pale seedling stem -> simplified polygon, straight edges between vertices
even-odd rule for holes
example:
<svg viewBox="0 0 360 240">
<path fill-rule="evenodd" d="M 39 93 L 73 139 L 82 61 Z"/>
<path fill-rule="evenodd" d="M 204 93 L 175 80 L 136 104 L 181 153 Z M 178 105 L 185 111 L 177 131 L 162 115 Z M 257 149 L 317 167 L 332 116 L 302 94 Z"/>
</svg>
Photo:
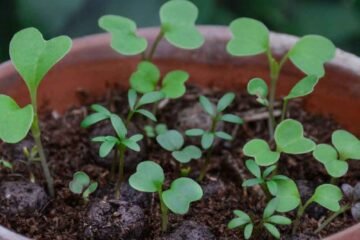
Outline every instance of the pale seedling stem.
<svg viewBox="0 0 360 240">
<path fill-rule="evenodd" d="M 162 188 L 161 186 L 158 192 L 160 200 L 161 216 L 162 222 L 161 227 L 163 232 L 165 232 L 167 230 L 168 224 L 168 209 L 163 200 L 162 195 Z"/>
<path fill-rule="evenodd" d="M 289 101 L 288 99 L 284 99 L 283 103 L 283 107 L 281 117 L 281 121 L 285 120 L 287 112 L 288 101 Z"/>
<path fill-rule="evenodd" d="M 162 29 L 161 29 L 159 33 L 154 41 L 152 45 L 149 53 L 146 59 L 146 60 L 151 61 L 152 61 L 153 56 L 157 48 L 157 47 L 164 35 L 164 33 Z"/>
<path fill-rule="evenodd" d="M 331 222 L 338 216 L 343 213 L 349 210 L 350 208 L 351 210 L 351 205 L 347 204 L 349 205 L 345 205 L 341 207 L 339 211 L 333 213 L 316 229 L 314 233 L 317 234 L 320 232 Z"/>
<path fill-rule="evenodd" d="M 296 216 L 296 219 L 294 221 L 292 230 L 292 234 L 295 234 L 298 228 L 300 223 L 300 219 L 301 219 L 304 213 L 304 212 L 308 206 L 312 203 L 313 199 L 313 197 L 312 197 L 304 204 L 306 205 L 302 205 L 302 203 L 300 203 Z"/>
</svg>

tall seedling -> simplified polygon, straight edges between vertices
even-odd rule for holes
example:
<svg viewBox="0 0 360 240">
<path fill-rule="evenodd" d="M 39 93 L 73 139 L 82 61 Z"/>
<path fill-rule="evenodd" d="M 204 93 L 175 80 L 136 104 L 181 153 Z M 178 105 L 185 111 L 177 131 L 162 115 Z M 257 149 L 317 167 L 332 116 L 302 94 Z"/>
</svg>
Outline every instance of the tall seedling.
<svg viewBox="0 0 360 240">
<path fill-rule="evenodd" d="M 30 93 L 31 103 L 33 110 L 33 115 L 27 113 L 28 117 L 32 117 L 32 122 L 31 131 L 38 149 L 42 168 L 47 182 L 49 192 L 51 196 L 54 196 L 53 180 L 50 173 L 41 140 L 41 133 L 39 124 L 37 98 L 38 88 L 41 82 L 48 71 L 68 53 L 72 46 L 72 42 L 70 38 L 66 36 L 60 36 L 47 41 L 43 37 L 41 33 L 36 28 L 27 28 L 15 34 L 10 43 L 10 57 L 16 69 L 24 80 Z M 8 104 L 11 104 L 14 109 L 16 105 L 9 100 L 8 100 Z"/>
</svg>

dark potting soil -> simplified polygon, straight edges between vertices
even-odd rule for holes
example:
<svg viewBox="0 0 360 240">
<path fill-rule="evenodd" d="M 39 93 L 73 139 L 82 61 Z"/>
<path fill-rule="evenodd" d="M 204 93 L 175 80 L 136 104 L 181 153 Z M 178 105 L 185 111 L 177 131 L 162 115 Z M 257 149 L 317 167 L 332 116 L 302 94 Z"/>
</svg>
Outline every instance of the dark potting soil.
<svg viewBox="0 0 360 240">
<path fill-rule="evenodd" d="M 43 107 L 41 117 L 41 127 L 43 131 L 43 140 L 51 170 L 55 179 L 56 198 L 48 198 L 40 188 L 33 184 L 23 182 L 29 179 L 28 167 L 22 153 L 22 149 L 33 144 L 31 137 L 16 146 L 0 144 L 0 150 L 4 158 L 11 161 L 14 166 L 13 172 L 2 168 L 0 173 L 1 193 L 0 224 L 22 234 L 35 239 L 85 239 L 86 237 L 96 239 L 139 239 L 194 240 L 207 239 L 234 240 L 243 239 L 241 230 L 227 230 L 227 223 L 234 217 L 232 211 L 238 209 L 261 216 L 265 205 L 265 197 L 260 189 L 256 187 L 245 189 L 241 187 L 241 180 L 251 177 L 244 167 L 245 158 L 241 151 L 244 144 L 253 137 L 268 139 L 267 122 L 261 115 L 264 111 L 253 98 L 244 93 L 238 93 L 235 102 L 226 112 L 237 114 L 248 120 L 244 125 L 237 127 L 231 124 L 219 126 L 236 138 L 231 142 L 219 142 L 214 149 L 209 172 L 203 183 L 204 196 L 201 201 L 193 203 L 188 214 L 182 216 L 170 214 L 170 225 L 167 233 L 161 233 L 158 197 L 155 195 L 136 192 L 127 183 L 123 184 L 121 201 L 114 200 L 113 186 L 108 180 L 110 173 L 106 159 L 102 161 L 97 155 L 97 146 L 90 142 L 91 136 L 110 131 L 106 123 L 87 129 L 82 129 L 79 124 L 89 112 L 88 106 L 92 103 L 100 103 L 123 116 L 127 113 L 127 93 L 113 86 L 102 99 L 94 99 L 86 93 L 82 92 L 83 107 L 70 109 L 62 116 Z M 216 89 L 202 89 L 189 85 L 185 97 L 160 104 L 158 112 L 158 123 L 166 123 L 169 128 L 184 130 L 195 126 L 208 127 L 209 122 L 197 104 L 199 95 L 205 94 L 214 102 L 225 93 Z M 329 177 L 321 164 L 314 160 L 310 153 L 296 156 L 282 155 L 279 172 L 288 176 L 297 181 L 303 199 L 308 198 L 319 184 L 329 182 Z M 319 223 L 329 212 L 318 206 L 311 206 L 302 219 L 298 235 L 290 236 L 291 227 L 281 227 L 282 237 L 286 239 L 316 239 L 339 231 L 354 224 L 349 212 L 340 216 L 318 236 L 313 234 Z M 304 124 L 305 134 L 318 143 L 329 143 L 333 131 L 340 128 L 330 117 L 312 115 L 303 110 L 301 102 L 291 102 L 289 109 L 289 117 L 299 120 Z M 179 176 L 179 171 L 170 154 L 159 147 L 153 139 L 143 139 L 143 150 L 140 154 L 128 153 L 126 175 L 132 174 L 138 161 L 153 160 L 161 164 L 166 174 L 166 185 Z M 85 171 L 92 179 L 99 181 L 99 188 L 90 198 L 90 202 L 86 205 L 79 197 L 69 192 L 68 185 L 75 171 Z M 360 165 L 353 161 L 347 176 L 340 179 L 340 184 L 345 182 L 353 184 L 360 178 Z M 39 166 L 33 163 L 32 167 L 38 184 L 45 187 Z M 189 175 L 196 177 L 203 161 L 199 160 L 191 163 L 192 171 Z M 140 117 L 135 117 L 135 126 L 143 126 L 148 123 Z M 259 239 L 271 239 L 263 230 Z M 20 189 L 29 189 L 27 193 L 19 193 Z M 290 212 L 287 216 L 294 218 L 295 212 Z M 131 131 L 137 132 L 135 127 Z M 14 188 L 13 183 L 19 188 Z"/>
</svg>

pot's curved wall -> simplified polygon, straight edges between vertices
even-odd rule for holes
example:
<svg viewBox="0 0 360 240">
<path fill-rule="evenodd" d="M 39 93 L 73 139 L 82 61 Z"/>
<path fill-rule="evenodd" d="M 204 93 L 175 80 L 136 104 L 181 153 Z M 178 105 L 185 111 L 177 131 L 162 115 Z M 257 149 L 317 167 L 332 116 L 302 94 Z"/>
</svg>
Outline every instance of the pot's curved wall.
<svg viewBox="0 0 360 240">
<path fill-rule="evenodd" d="M 125 58 L 114 52 L 110 47 L 110 37 L 106 34 L 99 34 L 78 39 L 74 41 L 74 46 L 69 55 L 51 70 L 46 77 L 40 88 L 39 99 L 42 104 L 61 112 L 72 106 L 78 104 L 78 95 L 83 91 L 99 96 L 103 94 L 108 83 L 117 83 L 125 87 L 128 83 L 128 79 L 131 73 L 136 67 L 139 57 Z M 155 61 L 163 72 L 175 69 L 183 69 L 190 73 L 192 82 L 205 86 L 214 86 L 235 91 L 244 89 L 249 79 L 256 77 L 268 78 L 269 72 L 266 58 L 261 56 L 246 58 L 238 58 L 229 56 L 225 51 L 225 47 L 230 35 L 226 27 L 203 26 L 199 28 L 205 36 L 206 42 L 202 48 L 194 51 L 179 50 L 162 41 L 155 56 Z M 321 80 L 313 94 L 305 98 L 305 106 L 311 112 L 331 115 L 348 130 L 360 136 L 360 58 L 337 49 L 336 58 L 326 66 L 326 76 Z M 0 93 L 9 95 L 17 99 L 22 105 L 29 102 L 28 93 L 23 82 L 8 61 L 0 66 Z M 284 67 L 280 78 L 278 96 L 285 95 L 296 82 L 304 76 L 288 62 Z M 271 33 L 271 41 L 273 50 L 277 55 L 281 55 L 291 47 L 296 41 L 296 37 L 283 34 Z M 140 35 L 147 37 L 151 43 L 159 32 L 158 28 L 140 29 Z M 356 229 L 360 232 L 360 225 Z"/>
</svg>

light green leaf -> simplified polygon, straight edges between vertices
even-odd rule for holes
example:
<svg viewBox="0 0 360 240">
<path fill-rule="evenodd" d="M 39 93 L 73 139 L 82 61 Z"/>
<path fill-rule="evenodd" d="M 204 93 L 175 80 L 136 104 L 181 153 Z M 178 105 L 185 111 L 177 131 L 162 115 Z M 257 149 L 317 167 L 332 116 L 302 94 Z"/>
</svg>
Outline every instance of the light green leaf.
<svg viewBox="0 0 360 240">
<path fill-rule="evenodd" d="M 273 215 L 278 206 L 279 202 L 278 203 L 277 199 L 272 199 L 272 201 L 271 199 L 265 208 L 263 214 L 263 219 L 266 219 Z"/>
<path fill-rule="evenodd" d="M 197 147 L 192 145 L 190 145 L 181 150 L 172 152 L 172 156 L 178 161 L 181 163 L 187 163 L 191 161 L 193 159 L 197 159 L 201 158 L 202 154 L 201 150 Z"/>
<path fill-rule="evenodd" d="M 139 191 L 146 192 L 157 192 L 161 189 L 165 179 L 165 176 L 163 170 L 160 165 L 152 161 L 144 161 L 137 165 L 137 169 L 135 173 L 130 176 L 129 181 L 130 186 L 135 189 Z"/>
<path fill-rule="evenodd" d="M 343 196 L 341 191 L 340 188 L 334 185 L 330 184 L 322 184 L 316 188 L 315 192 L 311 199 L 315 202 L 331 211 L 336 212 L 340 210 L 340 206 L 339 202 L 342 198 Z"/>
<path fill-rule="evenodd" d="M 141 148 L 140 148 L 139 144 L 135 141 L 131 139 L 125 139 L 121 141 L 121 145 L 122 144 L 128 148 L 134 151 L 139 152 Z"/>
<path fill-rule="evenodd" d="M 115 131 L 119 137 L 123 139 L 125 138 L 127 134 L 127 130 L 125 126 L 125 125 L 122 120 L 119 116 L 115 114 L 111 114 L 110 118 L 111 122 L 112 125 Z"/>
<path fill-rule="evenodd" d="M 92 182 L 89 186 L 83 193 L 82 195 L 84 199 L 88 198 L 91 193 L 95 192 L 98 186 L 98 183 L 96 182 Z"/>
<path fill-rule="evenodd" d="M 246 160 L 245 164 L 247 168 L 255 177 L 260 178 L 261 178 L 261 170 L 259 166 L 254 162 L 256 161 L 250 160 Z"/>
<path fill-rule="evenodd" d="M 271 173 L 276 169 L 276 165 L 274 165 L 269 167 L 268 167 L 264 170 L 263 175 L 262 175 L 264 179 L 270 175 L 270 173 Z"/>
<path fill-rule="evenodd" d="M 285 180 L 281 179 L 277 180 L 271 180 L 276 182 L 277 186 L 277 190 L 275 198 L 278 202 L 278 205 L 276 210 L 279 212 L 287 212 L 292 210 L 299 206 L 299 205 L 301 201 L 299 192 L 295 182 L 293 180 L 289 179 Z"/>
<path fill-rule="evenodd" d="M 290 225 L 292 221 L 288 218 L 283 216 L 278 215 L 274 215 L 270 217 L 266 221 L 274 224 L 283 225 Z"/>
<path fill-rule="evenodd" d="M 164 34 L 165 39 L 170 43 L 175 46 L 180 48 L 189 49 L 195 49 L 200 47 L 204 42 L 204 38 L 195 26 L 195 22 L 198 16 L 198 9 L 194 4 L 189 1 L 179 0 L 173 0 L 167 2 L 160 7 L 160 12 L 161 28 Z"/>
<path fill-rule="evenodd" d="M 12 162 L 11 164 L 10 162 L 3 159 L 0 159 L 0 165 L 1 165 L 6 168 L 10 169 L 14 169 L 13 168 Z"/>
<path fill-rule="evenodd" d="M 250 187 L 263 183 L 263 180 L 261 179 L 255 178 L 251 178 L 253 179 L 249 179 L 245 180 L 242 184 L 242 187 Z"/>
<path fill-rule="evenodd" d="M 244 229 L 244 238 L 246 239 L 250 239 L 251 236 L 253 231 L 254 225 L 251 223 L 250 223 L 246 225 Z"/>
<path fill-rule="evenodd" d="M 247 90 L 250 95 L 258 96 L 257 97 L 257 101 L 261 104 L 265 106 L 268 106 L 268 101 L 266 98 L 268 94 L 268 87 L 266 83 L 263 79 L 259 78 L 254 78 L 250 80 L 247 85 Z"/>
<path fill-rule="evenodd" d="M 301 38 L 293 47 L 289 52 L 288 55 L 291 61 L 302 71 L 308 75 L 315 75 L 319 77 L 323 77 L 325 73 L 324 64 L 334 58 L 336 49 L 333 43 L 329 40 L 321 36 L 315 35 L 308 35 Z"/>
<path fill-rule="evenodd" d="M 94 111 L 97 112 L 105 114 L 103 115 L 108 115 L 110 118 L 111 112 L 103 106 L 98 104 L 92 104 L 90 108 Z"/>
<path fill-rule="evenodd" d="M 276 196 L 278 190 L 276 182 L 272 180 L 268 180 L 270 181 L 266 181 L 266 184 L 267 188 L 272 195 L 275 196 Z"/>
<path fill-rule="evenodd" d="M 199 100 L 202 107 L 209 115 L 214 116 L 215 114 L 214 106 L 213 105 L 208 98 L 204 96 L 200 96 Z"/>
<path fill-rule="evenodd" d="M 99 122 L 109 118 L 109 116 L 104 114 L 104 113 L 97 112 L 89 115 L 81 122 L 81 127 L 83 128 L 87 128 Z"/>
<path fill-rule="evenodd" d="M 185 134 L 188 136 L 199 136 L 203 135 L 205 131 L 202 129 L 189 129 L 191 130 L 186 130 Z"/>
<path fill-rule="evenodd" d="M 230 141 L 234 138 L 233 137 L 227 133 L 226 133 L 222 131 L 217 131 L 219 132 L 215 132 L 216 137 L 218 137 L 225 140 Z"/>
<path fill-rule="evenodd" d="M 235 20 L 231 23 L 229 27 L 233 37 L 227 44 L 227 51 L 231 54 L 237 56 L 248 56 L 255 55 L 266 52 L 269 46 L 269 31 L 266 26 L 262 23 L 256 20 L 248 18 L 240 18 Z"/>
<path fill-rule="evenodd" d="M 156 90 L 156 86 L 158 82 L 160 79 L 160 71 L 156 65 L 148 61 L 141 61 L 137 66 L 136 72 L 135 70 L 130 77 L 130 84 L 132 88 L 141 93 L 148 93 Z"/>
<path fill-rule="evenodd" d="M 141 134 L 136 134 L 132 136 L 129 138 L 129 139 L 133 141 L 137 142 L 143 139 L 143 135 Z"/>
<path fill-rule="evenodd" d="M 314 88 L 317 84 L 319 80 L 318 76 L 312 75 L 311 76 L 307 76 L 302 79 L 292 88 L 290 92 L 284 99 L 288 100 L 296 98 L 301 97 L 308 95 L 314 91 Z"/>
<path fill-rule="evenodd" d="M 203 196 L 203 192 L 201 187 L 198 183 L 191 179 L 182 177 L 177 179 L 171 183 L 170 189 L 167 190 L 162 193 L 162 198 L 166 206 L 173 212 L 177 214 L 183 214 L 187 213 L 192 202 L 200 200 Z"/>
<path fill-rule="evenodd" d="M 171 151 L 175 151 L 181 149 L 184 143 L 184 141 L 183 137 L 180 132 L 179 132 L 175 130 L 169 130 L 157 136 L 156 139 L 160 146 L 166 150 Z"/>
<path fill-rule="evenodd" d="M 20 74 L 24 80 L 32 96 L 36 94 L 38 87 L 40 83 L 51 68 L 57 63 L 71 50 L 72 42 L 70 38 L 66 36 L 60 36 L 47 41 L 43 39 L 42 35 L 36 28 L 26 28 L 16 33 L 10 43 L 10 57 L 16 69 Z"/>
<path fill-rule="evenodd" d="M 320 162 L 324 165 L 328 173 L 333 177 L 337 178 L 342 176 L 346 174 L 348 170 L 348 164 L 346 161 L 338 159 L 338 155 L 335 149 L 331 146 L 327 144 L 318 144 L 316 148 L 313 153 L 314 158 Z"/>
<path fill-rule="evenodd" d="M 234 100 L 235 98 L 235 94 L 230 92 L 231 93 L 226 93 L 219 101 L 217 104 L 217 112 L 221 112 L 225 110 Z"/>
<path fill-rule="evenodd" d="M 11 97 L 4 95 L 0 95 L 0 107 L 1 111 L 0 118 L 0 140 L 1 140 L 7 143 L 17 143 L 24 139 L 28 133 L 31 127 L 33 121 L 34 115 L 33 108 L 30 104 L 23 108 L 20 108 L 17 104 Z"/>
<path fill-rule="evenodd" d="M 101 28 L 111 34 L 111 47 L 116 51 L 124 55 L 136 55 L 141 53 L 145 51 L 147 47 L 147 41 L 144 37 L 139 37 L 136 32 L 137 28 L 136 23 L 130 19 L 121 16 L 111 15 L 105 15 L 99 19 L 98 23 Z"/>
<path fill-rule="evenodd" d="M 237 124 L 243 124 L 243 120 L 239 117 L 233 114 L 225 114 L 221 116 L 221 120 L 227 122 Z"/>
<path fill-rule="evenodd" d="M 213 133 L 209 132 L 205 132 L 202 136 L 201 140 L 201 144 L 203 148 L 203 149 L 207 149 L 210 148 L 210 147 L 213 143 L 214 142 L 215 136 Z"/>
<path fill-rule="evenodd" d="M 69 187 L 72 192 L 76 194 L 81 194 L 84 190 L 90 183 L 90 179 L 88 175 L 80 170 L 73 175 L 73 180 L 69 183 Z"/>
<path fill-rule="evenodd" d="M 280 237 L 280 233 L 278 229 L 272 224 L 268 223 L 264 223 L 264 227 L 268 230 L 268 233 L 269 231 L 271 235 L 277 239 L 281 238 Z"/>
<path fill-rule="evenodd" d="M 136 103 L 137 99 L 137 94 L 135 90 L 133 89 L 129 89 L 128 94 L 129 109 L 130 108 L 132 110 L 136 109 L 135 108 Z"/>
<path fill-rule="evenodd" d="M 310 152 L 314 150 L 316 146 L 314 142 L 310 139 L 303 137 L 303 127 L 299 121 L 288 119 L 281 122 L 277 127 L 275 131 L 275 139 L 277 146 L 277 151 L 279 151 L 290 154 L 301 154 Z"/>
<path fill-rule="evenodd" d="M 155 127 L 155 131 L 157 135 L 164 133 L 168 130 L 167 125 L 165 124 L 157 124 Z"/>
<path fill-rule="evenodd" d="M 101 145 L 99 149 L 99 155 L 101 158 L 105 158 L 112 150 L 116 144 L 118 142 L 105 140 Z"/>
<path fill-rule="evenodd" d="M 256 163 L 260 166 L 267 166 L 271 165 L 275 163 L 279 160 L 280 156 L 280 153 L 271 151 L 269 145 L 264 140 L 258 139 L 253 139 L 245 144 L 243 151 L 245 155 L 250 157 L 254 157 Z"/>
<path fill-rule="evenodd" d="M 158 91 L 153 91 L 155 92 L 149 92 L 144 94 L 140 99 L 137 105 L 137 107 L 139 107 L 147 104 L 151 104 L 159 101 L 164 98 L 164 94 L 162 92 Z"/>
<path fill-rule="evenodd" d="M 250 219 L 249 215 L 244 212 L 240 210 L 234 210 L 233 212 L 237 217 L 231 220 L 227 225 L 229 229 L 233 229 L 239 227 L 240 227 L 248 223 L 251 223 L 251 219 Z"/>
<path fill-rule="evenodd" d="M 138 109 L 140 110 L 136 110 L 136 113 L 138 113 L 146 117 L 154 122 L 158 121 L 157 120 L 154 114 L 147 110 L 143 109 Z"/>
<path fill-rule="evenodd" d="M 335 147 L 337 150 L 341 159 L 344 160 L 349 159 L 360 160 L 360 140 L 352 134 L 344 130 L 338 130 L 332 133 L 332 142 Z"/>
<path fill-rule="evenodd" d="M 183 71 L 178 70 L 167 73 L 163 80 L 161 91 L 164 93 L 166 98 L 175 99 L 180 97 L 183 96 L 186 91 L 185 82 L 189 79 L 189 75 L 188 73 L 184 71 Z"/>
</svg>

